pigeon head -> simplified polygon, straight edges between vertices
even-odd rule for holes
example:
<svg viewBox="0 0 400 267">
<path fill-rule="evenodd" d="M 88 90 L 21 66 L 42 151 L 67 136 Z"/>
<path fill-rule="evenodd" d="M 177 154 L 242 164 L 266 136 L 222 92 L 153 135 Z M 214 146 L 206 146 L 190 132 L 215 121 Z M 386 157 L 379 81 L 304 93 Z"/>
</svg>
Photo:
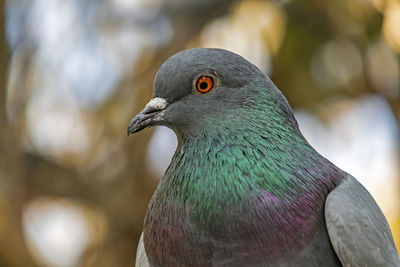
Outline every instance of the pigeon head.
<svg viewBox="0 0 400 267">
<path fill-rule="evenodd" d="M 132 119 L 128 129 L 128 135 L 155 125 L 163 125 L 172 129 L 180 136 L 202 135 L 213 130 L 223 131 L 230 127 L 235 127 L 235 121 L 249 119 L 245 116 L 253 116 L 244 110 L 252 110 L 260 99 L 267 101 L 267 106 L 276 106 L 275 109 L 283 109 L 278 106 L 287 103 L 283 96 L 264 73 L 241 56 L 223 49 L 197 48 L 179 52 L 162 64 L 155 77 L 153 97 L 141 112 Z"/>
</svg>

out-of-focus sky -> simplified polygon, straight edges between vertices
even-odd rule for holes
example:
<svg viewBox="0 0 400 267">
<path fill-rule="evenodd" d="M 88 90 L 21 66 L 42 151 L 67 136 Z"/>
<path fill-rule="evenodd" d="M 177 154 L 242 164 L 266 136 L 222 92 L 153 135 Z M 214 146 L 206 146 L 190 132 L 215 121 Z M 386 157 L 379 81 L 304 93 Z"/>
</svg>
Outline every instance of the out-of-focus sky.
<svg viewBox="0 0 400 267">
<path fill-rule="evenodd" d="M 0 266 L 128 266 L 134 262 L 136 245 L 140 234 L 145 210 L 154 189 L 169 163 L 177 144 L 175 134 L 167 128 L 157 127 L 127 138 L 126 129 L 130 119 L 151 98 L 153 78 L 161 63 L 177 51 L 194 47 L 218 47 L 228 49 L 245 57 L 270 76 L 288 99 L 293 108 L 303 134 L 320 153 L 361 181 L 375 198 L 389 220 L 398 248 L 400 244 L 400 160 L 399 156 L 400 86 L 400 2 L 396 0 L 265 1 L 259 0 L 236 1 L 220 0 L 104 0 L 100 1 L 78 0 L 7 0 L 2 5 L 1 22 L 4 30 L 0 45 L 0 53 L 7 56 L 0 66 L 8 71 L 2 73 L 1 119 L 5 128 L 0 135 L 2 154 L 0 169 Z"/>
</svg>

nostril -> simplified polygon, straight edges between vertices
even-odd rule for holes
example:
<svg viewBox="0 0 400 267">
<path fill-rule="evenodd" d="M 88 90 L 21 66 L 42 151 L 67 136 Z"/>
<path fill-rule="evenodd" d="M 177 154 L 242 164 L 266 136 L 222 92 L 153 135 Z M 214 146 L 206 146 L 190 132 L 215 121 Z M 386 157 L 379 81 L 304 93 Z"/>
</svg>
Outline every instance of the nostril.
<svg viewBox="0 0 400 267">
<path fill-rule="evenodd" d="M 167 101 L 165 99 L 161 98 L 153 98 L 145 107 L 142 112 L 144 113 L 142 114 L 149 114 L 165 109 L 168 105 Z"/>
</svg>

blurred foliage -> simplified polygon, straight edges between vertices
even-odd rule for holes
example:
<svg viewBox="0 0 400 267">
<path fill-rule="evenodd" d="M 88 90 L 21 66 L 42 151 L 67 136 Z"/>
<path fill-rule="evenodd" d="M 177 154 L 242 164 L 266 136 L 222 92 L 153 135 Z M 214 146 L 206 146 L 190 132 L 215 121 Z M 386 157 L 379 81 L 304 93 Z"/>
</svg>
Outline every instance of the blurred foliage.
<svg viewBox="0 0 400 267">
<path fill-rule="evenodd" d="M 396 0 L 265 1 L 191 0 L 127 0 L 87 1 L 0 0 L 0 86 L 0 118 L 3 128 L 0 132 L 0 266 L 132 266 L 147 204 L 177 143 L 171 132 L 157 129 L 147 130 L 127 139 L 126 129 L 131 117 L 142 108 L 151 96 L 153 78 L 161 63 L 175 52 L 192 47 L 222 47 L 241 54 L 265 71 L 283 92 L 296 112 L 304 134 L 321 153 L 360 179 L 376 198 L 389 220 L 398 246 L 400 242 L 400 202 L 399 140 L 400 102 L 400 3 Z"/>
</svg>

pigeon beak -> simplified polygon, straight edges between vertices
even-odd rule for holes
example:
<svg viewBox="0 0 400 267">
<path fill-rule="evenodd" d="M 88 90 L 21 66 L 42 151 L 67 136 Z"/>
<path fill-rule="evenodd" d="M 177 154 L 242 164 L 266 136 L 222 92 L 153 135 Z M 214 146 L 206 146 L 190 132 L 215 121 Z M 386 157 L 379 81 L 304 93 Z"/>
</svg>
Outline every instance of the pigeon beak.
<svg viewBox="0 0 400 267">
<path fill-rule="evenodd" d="M 168 103 L 165 99 L 161 98 L 153 98 L 145 107 L 141 112 L 132 119 L 128 127 L 128 131 L 127 132 L 128 136 L 141 130 L 145 128 L 156 124 L 163 121 L 164 117 L 162 111 L 168 107 Z"/>
</svg>

